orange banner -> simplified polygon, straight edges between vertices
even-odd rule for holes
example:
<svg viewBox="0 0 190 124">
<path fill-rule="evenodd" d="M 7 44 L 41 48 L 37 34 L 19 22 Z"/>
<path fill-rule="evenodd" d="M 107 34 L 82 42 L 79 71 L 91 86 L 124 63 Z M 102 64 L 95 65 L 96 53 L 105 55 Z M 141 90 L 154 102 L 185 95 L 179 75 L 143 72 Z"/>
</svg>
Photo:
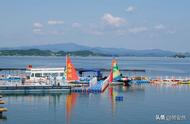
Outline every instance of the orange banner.
<svg viewBox="0 0 190 124">
<path fill-rule="evenodd" d="M 75 68 L 71 61 L 70 57 L 68 56 L 66 56 L 66 77 L 68 81 L 75 80 L 79 80 L 79 77 Z"/>
</svg>

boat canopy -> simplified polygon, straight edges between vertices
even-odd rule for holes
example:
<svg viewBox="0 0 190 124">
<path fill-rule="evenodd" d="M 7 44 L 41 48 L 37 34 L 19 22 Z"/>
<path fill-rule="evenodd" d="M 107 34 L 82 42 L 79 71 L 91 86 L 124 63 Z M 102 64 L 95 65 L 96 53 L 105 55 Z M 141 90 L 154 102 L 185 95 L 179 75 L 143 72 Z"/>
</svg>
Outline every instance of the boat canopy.
<svg viewBox="0 0 190 124">
<path fill-rule="evenodd" d="M 78 69 L 79 74 L 81 77 L 83 73 L 86 72 L 96 72 L 97 76 L 98 77 L 102 77 L 102 74 L 100 69 Z"/>
</svg>

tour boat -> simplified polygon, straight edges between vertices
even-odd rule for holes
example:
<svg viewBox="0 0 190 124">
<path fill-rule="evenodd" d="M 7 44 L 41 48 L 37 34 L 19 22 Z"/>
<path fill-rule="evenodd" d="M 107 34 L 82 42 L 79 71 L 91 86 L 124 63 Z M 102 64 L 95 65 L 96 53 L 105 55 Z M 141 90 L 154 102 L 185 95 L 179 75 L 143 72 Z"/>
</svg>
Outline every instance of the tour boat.
<svg viewBox="0 0 190 124">
<path fill-rule="evenodd" d="M 26 84 L 30 84 L 30 83 L 38 85 L 36 84 L 56 85 L 61 85 L 65 82 L 62 81 L 65 80 L 65 68 L 62 67 L 58 68 L 34 68 L 30 65 L 31 66 L 27 67 L 26 74 L 27 76 L 25 81 L 23 82 Z"/>
</svg>

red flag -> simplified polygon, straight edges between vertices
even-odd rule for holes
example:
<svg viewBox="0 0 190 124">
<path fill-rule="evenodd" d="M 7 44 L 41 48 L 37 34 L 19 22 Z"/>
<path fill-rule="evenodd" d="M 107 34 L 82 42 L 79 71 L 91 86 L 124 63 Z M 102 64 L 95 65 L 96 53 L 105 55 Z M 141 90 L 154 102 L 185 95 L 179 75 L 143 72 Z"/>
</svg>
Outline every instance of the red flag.
<svg viewBox="0 0 190 124">
<path fill-rule="evenodd" d="M 75 80 L 79 80 L 79 77 L 75 68 L 71 61 L 70 57 L 68 56 L 66 56 L 66 77 L 68 81 Z"/>
<path fill-rule="evenodd" d="M 114 82 L 113 81 L 113 71 L 111 69 L 109 80 L 110 83 Z"/>
</svg>

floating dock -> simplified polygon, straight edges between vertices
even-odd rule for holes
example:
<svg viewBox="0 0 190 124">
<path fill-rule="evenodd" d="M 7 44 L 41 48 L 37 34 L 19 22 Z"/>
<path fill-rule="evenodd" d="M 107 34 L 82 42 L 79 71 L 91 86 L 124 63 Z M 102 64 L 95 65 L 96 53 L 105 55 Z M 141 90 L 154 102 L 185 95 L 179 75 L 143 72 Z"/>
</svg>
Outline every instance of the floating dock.
<svg viewBox="0 0 190 124">
<path fill-rule="evenodd" d="M 109 78 L 108 76 L 105 80 L 101 80 L 99 81 L 94 85 L 89 87 L 85 87 L 75 88 L 71 89 L 71 92 L 86 93 L 100 93 L 104 92 L 107 87 L 108 87 L 109 83 Z"/>
<path fill-rule="evenodd" d="M 132 84 L 130 83 L 139 84 L 150 83 L 150 81 L 148 80 L 132 80 L 128 83 Z"/>
<path fill-rule="evenodd" d="M 0 94 L 5 94 L 20 93 L 52 93 L 56 92 L 54 93 L 63 92 L 71 92 L 72 87 L 75 87 L 73 86 L 0 86 Z"/>
</svg>

